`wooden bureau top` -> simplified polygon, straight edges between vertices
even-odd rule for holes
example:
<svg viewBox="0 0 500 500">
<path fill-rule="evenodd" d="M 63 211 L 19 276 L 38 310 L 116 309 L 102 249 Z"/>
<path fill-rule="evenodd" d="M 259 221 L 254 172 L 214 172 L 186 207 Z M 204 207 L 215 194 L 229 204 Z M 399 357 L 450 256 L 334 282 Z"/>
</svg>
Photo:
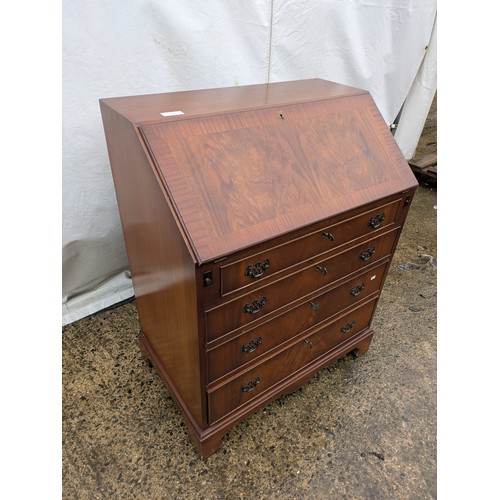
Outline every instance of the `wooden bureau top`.
<svg viewBox="0 0 500 500">
<path fill-rule="evenodd" d="M 131 122 L 136 124 L 147 121 L 163 122 L 179 120 L 179 115 L 164 116 L 160 113 L 182 111 L 184 118 L 202 115 L 271 106 L 353 95 L 358 95 L 367 91 L 319 79 L 295 81 L 221 88 L 132 96 L 107 98 L 99 100 Z"/>
<path fill-rule="evenodd" d="M 134 124 L 143 140 L 175 211 L 177 219 L 199 263 L 207 262 L 382 198 L 415 187 L 416 180 L 370 95 L 365 91 L 321 80 L 302 81 L 123 98 L 103 99 L 102 103 L 110 107 Z M 185 114 L 164 117 L 160 113 L 181 111 Z"/>
</svg>

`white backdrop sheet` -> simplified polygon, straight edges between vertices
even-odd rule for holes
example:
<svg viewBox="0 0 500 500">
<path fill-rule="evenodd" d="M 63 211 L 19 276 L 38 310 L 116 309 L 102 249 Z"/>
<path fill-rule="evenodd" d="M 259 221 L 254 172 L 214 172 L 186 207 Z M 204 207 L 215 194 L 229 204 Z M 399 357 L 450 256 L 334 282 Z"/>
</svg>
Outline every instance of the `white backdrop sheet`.
<svg viewBox="0 0 500 500">
<path fill-rule="evenodd" d="M 108 97 L 253 84 L 310 78 L 321 78 L 369 90 L 388 125 L 394 121 L 410 92 L 420 68 L 427 67 L 426 98 L 414 92 L 413 106 L 421 109 L 424 121 L 428 108 L 429 95 L 436 80 L 435 58 L 426 58 L 436 16 L 436 0 L 198 0 L 63 0 L 63 121 L 62 184 L 63 324 L 67 324 L 132 296 L 134 291 L 126 272 L 128 266 L 104 136 L 98 99 Z M 409 122 L 405 136 L 410 144 L 421 134 L 422 118 L 417 124 Z M 406 151 L 407 159 L 413 151 Z"/>
</svg>

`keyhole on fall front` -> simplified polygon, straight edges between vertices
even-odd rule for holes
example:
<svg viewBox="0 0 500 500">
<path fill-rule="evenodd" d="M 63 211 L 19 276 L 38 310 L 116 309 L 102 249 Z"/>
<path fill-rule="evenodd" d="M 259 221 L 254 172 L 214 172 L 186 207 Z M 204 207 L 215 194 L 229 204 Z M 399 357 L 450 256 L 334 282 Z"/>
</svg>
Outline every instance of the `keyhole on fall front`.
<svg viewBox="0 0 500 500">
<path fill-rule="evenodd" d="M 283 114 L 281 112 L 279 115 L 282 120 L 286 119 L 285 118 Z"/>
</svg>

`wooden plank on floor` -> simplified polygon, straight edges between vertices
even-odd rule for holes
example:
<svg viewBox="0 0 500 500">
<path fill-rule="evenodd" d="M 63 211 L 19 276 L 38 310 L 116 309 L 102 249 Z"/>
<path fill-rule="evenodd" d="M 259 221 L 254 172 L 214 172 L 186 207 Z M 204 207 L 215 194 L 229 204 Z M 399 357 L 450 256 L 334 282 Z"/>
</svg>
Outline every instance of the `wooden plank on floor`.
<svg viewBox="0 0 500 500">
<path fill-rule="evenodd" d="M 420 169 L 424 169 L 433 166 L 437 165 L 437 152 L 433 152 L 425 155 L 421 158 L 417 160 L 413 159 L 408 161 L 409 165 Z"/>
<path fill-rule="evenodd" d="M 414 173 L 419 174 L 425 175 L 437 180 L 437 152 L 433 152 L 425 155 L 420 159 L 416 159 L 408 160 L 408 163 Z"/>
</svg>

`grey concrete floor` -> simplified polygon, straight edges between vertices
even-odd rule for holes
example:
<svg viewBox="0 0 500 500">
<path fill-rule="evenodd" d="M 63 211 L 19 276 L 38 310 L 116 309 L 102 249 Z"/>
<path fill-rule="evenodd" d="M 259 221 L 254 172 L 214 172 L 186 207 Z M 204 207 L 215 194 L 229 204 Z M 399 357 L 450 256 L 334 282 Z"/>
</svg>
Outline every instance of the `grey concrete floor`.
<svg viewBox="0 0 500 500">
<path fill-rule="evenodd" d="M 437 195 L 435 183 L 428 183 L 423 179 L 417 191 L 373 321 L 374 339 L 366 355 L 358 359 L 347 356 L 316 374 L 305 386 L 294 393 L 280 398 L 232 429 L 225 437 L 221 449 L 204 462 L 199 459 L 188 438 L 185 424 L 157 374 L 142 358 L 137 339 L 139 324 L 134 302 L 86 318 L 63 328 L 62 476 L 63 498 L 94 499 L 189 499 L 280 498 L 413 499 L 436 498 L 436 241 Z M 424 130 L 417 154 L 435 146 L 435 126 Z M 435 119 L 435 107 L 429 117 Z"/>
</svg>

